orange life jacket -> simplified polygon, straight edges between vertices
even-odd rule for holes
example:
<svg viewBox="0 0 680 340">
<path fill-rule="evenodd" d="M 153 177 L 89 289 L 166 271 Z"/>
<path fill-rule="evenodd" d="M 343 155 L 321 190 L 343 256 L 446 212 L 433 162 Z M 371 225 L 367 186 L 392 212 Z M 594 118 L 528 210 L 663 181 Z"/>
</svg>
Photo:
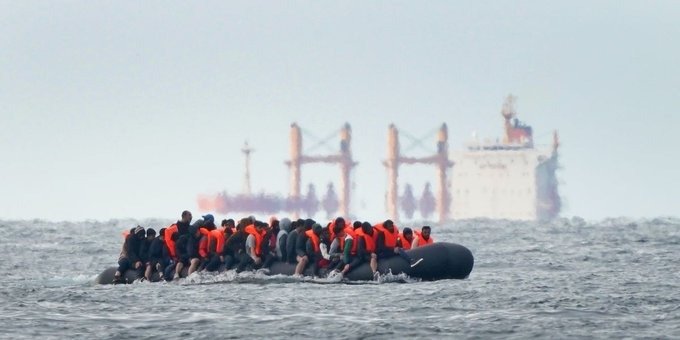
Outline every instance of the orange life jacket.
<svg viewBox="0 0 680 340">
<path fill-rule="evenodd" d="M 418 247 L 424 246 L 427 245 L 434 243 L 434 241 L 431 235 L 429 236 L 428 240 L 426 240 L 422 237 L 421 232 L 417 231 L 414 231 L 414 232 L 418 238 Z"/>
<path fill-rule="evenodd" d="M 178 228 L 176 224 L 172 224 L 171 226 L 167 227 L 164 236 L 164 240 L 169 251 L 170 255 L 172 259 L 177 260 L 175 245 L 175 241 L 172 240 L 172 236 L 176 233 L 178 232 Z"/>
<path fill-rule="evenodd" d="M 125 240 L 130 233 L 130 230 L 128 229 L 127 229 L 123 231 L 122 234 L 122 235 Z"/>
<path fill-rule="evenodd" d="M 222 253 L 225 240 L 225 235 L 224 228 L 217 228 L 217 229 L 210 231 L 209 238 L 209 249 L 214 252 L 218 254 Z"/>
<path fill-rule="evenodd" d="M 399 238 L 400 242 L 403 249 L 407 250 L 411 249 L 411 242 L 407 239 L 405 237 L 403 233 L 400 233 Z"/>
<path fill-rule="evenodd" d="M 393 226 L 393 232 L 388 231 L 383 225 L 382 222 L 374 227 L 374 238 L 377 243 L 377 234 L 376 230 L 383 233 L 385 246 L 393 248 L 397 246 L 397 240 L 399 236 L 399 231 L 397 225 Z"/>
<path fill-rule="evenodd" d="M 307 230 L 305 233 L 310 240 L 312 241 L 313 249 L 315 253 L 319 253 L 320 251 L 320 242 L 319 238 L 315 233 L 314 235 L 313 230 Z"/>
<path fill-rule="evenodd" d="M 254 225 L 250 224 L 250 225 L 246 226 L 245 231 L 247 233 L 254 236 L 255 240 L 255 253 L 257 257 L 261 256 L 261 248 L 263 235 L 257 232 Z"/>
<path fill-rule="evenodd" d="M 200 258 L 204 259 L 208 257 L 209 251 L 209 236 L 202 236 L 199 242 L 199 248 L 198 250 Z"/>
<path fill-rule="evenodd" d="M 335 228 L 335 220 L 334 220 L 332 221 L 331 221 L 328 227 L 328 228 L 330 235 L 330 239 L 334 239 L 335 237 L 334 226 Z M 352 223 L 349 221 L 345 221 L 345 231 L 348 227 L 349 228 L 351 229 Z"/>
<path fill-rule="evenodd" d="M 358 246 L 358 240 L 363 237 L 365 244 L 366 251 L 369 253 L 375 253 L 376 250 L 375 243 L 373 236 L 365 234 L 363 230 L 364 229 L 357 229 L 355 232 L 357 236 L 356 242 Z M 375 235 L 375 230 L 374 233 Z"/>
<path fill-rule="evenodd" d="M 357 246 L 357 237 L 355 232 L 351 227 L 347 227 L 343 230 L 345 234 L 351 236 L 353 240 L 352 251 L 351 249 L 351 254 L 354 255 L 356 254 Z M 345 237 L 342 237 L 338 238 L 340 252 L 344 252 L 346 235 Z"/>
</svg>

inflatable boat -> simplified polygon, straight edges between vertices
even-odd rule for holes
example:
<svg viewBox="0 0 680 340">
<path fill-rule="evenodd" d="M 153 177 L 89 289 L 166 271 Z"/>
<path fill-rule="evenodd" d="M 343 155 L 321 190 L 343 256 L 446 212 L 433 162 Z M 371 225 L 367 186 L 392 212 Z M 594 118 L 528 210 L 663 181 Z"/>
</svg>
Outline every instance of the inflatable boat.
<svg viewBox="0 0 680 340">
<path fill-rule="evenodd" d="M 384 274 L 390 272 L 394 275 L 404 273 L 410 277 L 428 281 L 447 279 L 464 279 L 468 277 L 472 270 L 474 263 L 473 254 L 465 247 L 457 244 L 441 242 L 405 251 L 414 260 L 423 259 L 413 268 L 403 257 L 397 256 L 379 261 L 379 273 Z M 368 263 L 364 263 L 345 275 L 345 279 L 352 281 L 368 281 L 374 279 Z M 275 261 L 269 269 L 268 275 L 293 275 L 295 270 L 295 264 L 285 262 Z M 103 271 L 97 278 L 95 283 L 102 284 L 112 284 L 117 267 L 112 267 Z M 137 270 L 128 270 L 124 275 L 124 283 L 131 283 L 141 277 Z M 155 273 L 150 281 L 160 281 L 159 273 Z M 304 275 L 314 276 L 310 267 Z M 319 274 L 324 277 L 324 271 L 320 270 Z M 183 277 L 187 276 L 185 267 Z M 224 267 L 219 269 L 223 271 Z"/>
</svg>

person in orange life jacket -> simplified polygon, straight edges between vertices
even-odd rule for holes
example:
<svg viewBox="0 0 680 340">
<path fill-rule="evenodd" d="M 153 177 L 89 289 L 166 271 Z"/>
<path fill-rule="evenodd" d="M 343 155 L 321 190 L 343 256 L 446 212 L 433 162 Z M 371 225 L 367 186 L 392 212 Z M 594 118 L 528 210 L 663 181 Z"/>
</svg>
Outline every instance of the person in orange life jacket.
<svg viewBox="0 0 680 340">
<path fill-rule="evenodd" d="M 360 221 L 354 221 L 352 227 L 354 231 L 356 231 L 361 228 L 362 228 L 362 224 L 364 224 Z"/>
<path fill-rule="evenodd" d="M 420 247 L 428 245 L 433 243 L 434 239 L 430 236 L 431 232 L 431 230 L 430 226 L 423 226 L 420 233 L 416 232 L 416 236 L 415 236 L 411 245 L 413 249 Z"/>
<path fill-rule="evenodd" d="M 148 260 L 145 273 L 145 279 L 150 280 L 153 271 L 157 271 L 162 279 L 164 278 L 164 272 L 170 261 L 170 255 L 164 240 L 166 228 L 161 228 L 159 232 L 159 236 L 154 239 L 149 247 Z"/>
<path fill-rule="evenodd" d="M 202 256 L 201 268 L 210 271 L 214 271 L 218 270 L 220 265 L 224 262 L 224 258 L 222 254 L 224 243 L 224 234 L 223 230 L 218 230 L 214 223 L 214 218 L 212 214 L 209 214 L 202 216 L 205 223 L 204 228 L 207 232 L 203 231 L 203 236 L 199 250 Z"/>
<path fill-rule="evenodd" d="M 166 228 L 166 234 L 164 238 L 166 243 L 167 248 L 170 250 L 170 254 L 172 258 L 173 263 L 177 262 L 178 258 L 176 252 L 176 246 L 175 242 L 179 239 L 179 236 L 186 234 L 193 218 L 191 212 L 186 210 L 182 212 L 180 220 Z"/>
<path fill-rule="evenodd" d="M 198 270 L 202 260 L 208 253 L 203 253 L 208 247 L 201 247 L 201 243 L 203 242 L 207 243 L 207 239 L 202 233 L 200 229 L 202 228 L 205 222 L 203 220 L 199 220 L 195 223 L 189 228 L 188 238 L 186 243 L 187 247 L 187 253 L 190 262 L 190 266 L 187 274 L 190 275 L 194 272 Z"/>
<path fill-rule="evenodd" d="M 376 250 L 374 234 L 375 232 L 371 224 L 363 221 L 362 228 L 357 231 L 358 246 L 357 247 L 357 257 L 361 263 L 368 262 L 373 273 L 374 280 L 379 277 L 378 268 L 378 262 Z M 349 270 L 356 267 L 351 265 Z"/>
<path fill-rule="evenodd" d="M 422 259 L 415 261 L 402 249 L 399 243 L 399 231 L 392 221 L 388 219 L 382 223 L 374 227 L 374 232 L 377 232 L 376 243 L 376 247 L 379 260 L 380 259 L 386 259 L 397 255 L 401 257 L 409 263 L 413 267 L 420 263 Z"/>
<path fill-rule="evenodd" d="M 331 259 L 331 263 L 329 266 L 333 272 L 339 272 L 345 268 L 346 266 L 356 254 L 352 255 L 352 250 L 356 251 L 354 236 L 356 236 L 352 227 L 347 227 L 336 223 L 333 227 L 333 233 L 335 237 L 331 243 L 329 252 Z"/>
<path fill-rule="evenodd" d="M 248 236 L 247 236 L 245 244 L 245 250 L 243 254 L 241 254 L 237 272 L 240 272 L 251 266 L 254 269 L 258 269 L 262 267 L 265 254 L 266 254 L 266 243 L 264 239 L 266 233 L 265 228 L 267 223 L 256 221 L 252 224 L 247 225 L 244 229 Z"/>
<path fill-rule="evenodd" d="M 405 227 L 399 237 L 399 247 L 400 247 L 405 250 L 410 250 L 414 238 L 413 233 L 411 229 L 407 227 Z"/>
<path fill-rule="evenodd" d="M 321 235 L 323 230 L 322 226 L 318 224 L 314 224 L 310 230 L 306 230 L 302 239 L 305 246 L 302 253 L 298 251 L 298 263 L 295 270 L 295 275 L 300 276 L 304 273 L 304 271 L 308 264 L 312 263 L 313 273 L 316 275 L 318 268 L 318 261 L 322 258 L 321 249 Z"/>
<path fill-rule="evenodd" d="M 132 230 L 130 234 L 126 236 L 124 245 L 119 257 L 118 265 L 119 265 L 114 275 L 114 282 L 121 282 L 124 274 L 128 269 L 143 270 L 143 263 L 141 259 L 141 245 L 145 237 L 145 232 L 144 227 L 138 226 Z"/>
</svg>

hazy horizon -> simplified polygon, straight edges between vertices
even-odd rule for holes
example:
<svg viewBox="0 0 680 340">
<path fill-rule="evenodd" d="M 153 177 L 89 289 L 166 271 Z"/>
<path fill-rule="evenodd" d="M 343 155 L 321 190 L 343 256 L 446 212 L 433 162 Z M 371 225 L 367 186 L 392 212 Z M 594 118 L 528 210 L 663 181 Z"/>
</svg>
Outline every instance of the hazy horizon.
<svg viewBox="0 0 680 340">
<path fill-rule="evenodd" d="M 387 126 L 392 123 L 417 138 L 447 122 L 452 150 L 459 150 L 472 134 L 494 139 L 502 135 L 501 107 L 507 94 L 517 95 L 518 118 L 532 126 L 537 144 L 550 145 L 552 130 L 558 130 L 561 138 L 559 177 L 564 217 L 578 216 L 589 220 L 613 217 L 649 218 L 680 215 L 677 204 L 680 182 L 672 179 L 680 165 L 677 155 L 680 97 L 680 23 L 680 4 L 672 1 L 519 2 L 254 2 L 250 1 L 185 3 L 176 1 L 122 2 L 0 2 L 0 122 L 0 153 L 4 161 L 0 169 L 0 219 L 105 220 L 112 218 L 175 218 L 186 208 L 198 215 L 196 195 L 226 190 L 232 194 L 242 190 L 243 168 L 242 144 L 247 140 L 255 150 L 251 157 L 253 191 L 288 194 L 288 134 L 292 122 L 322 138 L 349 122 L 353 129 L 353 156 L 359 163 L 353 174 L 353 211 L 369 221 L 385 215 L 386 172 L 381 163 L 386 154 Z M 303 166 L 303 193 L 311 180 L 321 198 L 329 181 L 338 182 L 339 170 L 334 166 Z M 435 183 L 434 169 L 418 166 L 402 170 L 401 181 L 412 183 L 417 196 L 426 180 Z M 435 134 L 423 142 L 434 151 Z M 332 151 L 338 147 L 338 138 L 329 142 Z M 305 150 L 314 143 L 305 135 Z M 408 152 L 420 154 L 426 151 L 416 148 Z M 402 136 L 402 146 L 411 144 Z"/>
</svg>

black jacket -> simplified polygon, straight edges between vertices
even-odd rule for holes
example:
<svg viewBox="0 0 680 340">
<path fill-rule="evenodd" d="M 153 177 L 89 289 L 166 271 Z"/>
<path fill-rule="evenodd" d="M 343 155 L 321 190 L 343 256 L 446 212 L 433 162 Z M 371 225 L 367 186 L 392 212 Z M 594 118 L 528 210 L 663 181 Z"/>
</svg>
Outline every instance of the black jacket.
<svg viewBox="0 0 680 340">
<path fill-rule="evenodd" d="M 297 230 L 293 230 L 287 235 L 286 248 L 287 262 L 291 263 L 295 263 L 297 262 L 296 255 L 296 247 L 298 239 L 298 234 Z"/>
</svg>

